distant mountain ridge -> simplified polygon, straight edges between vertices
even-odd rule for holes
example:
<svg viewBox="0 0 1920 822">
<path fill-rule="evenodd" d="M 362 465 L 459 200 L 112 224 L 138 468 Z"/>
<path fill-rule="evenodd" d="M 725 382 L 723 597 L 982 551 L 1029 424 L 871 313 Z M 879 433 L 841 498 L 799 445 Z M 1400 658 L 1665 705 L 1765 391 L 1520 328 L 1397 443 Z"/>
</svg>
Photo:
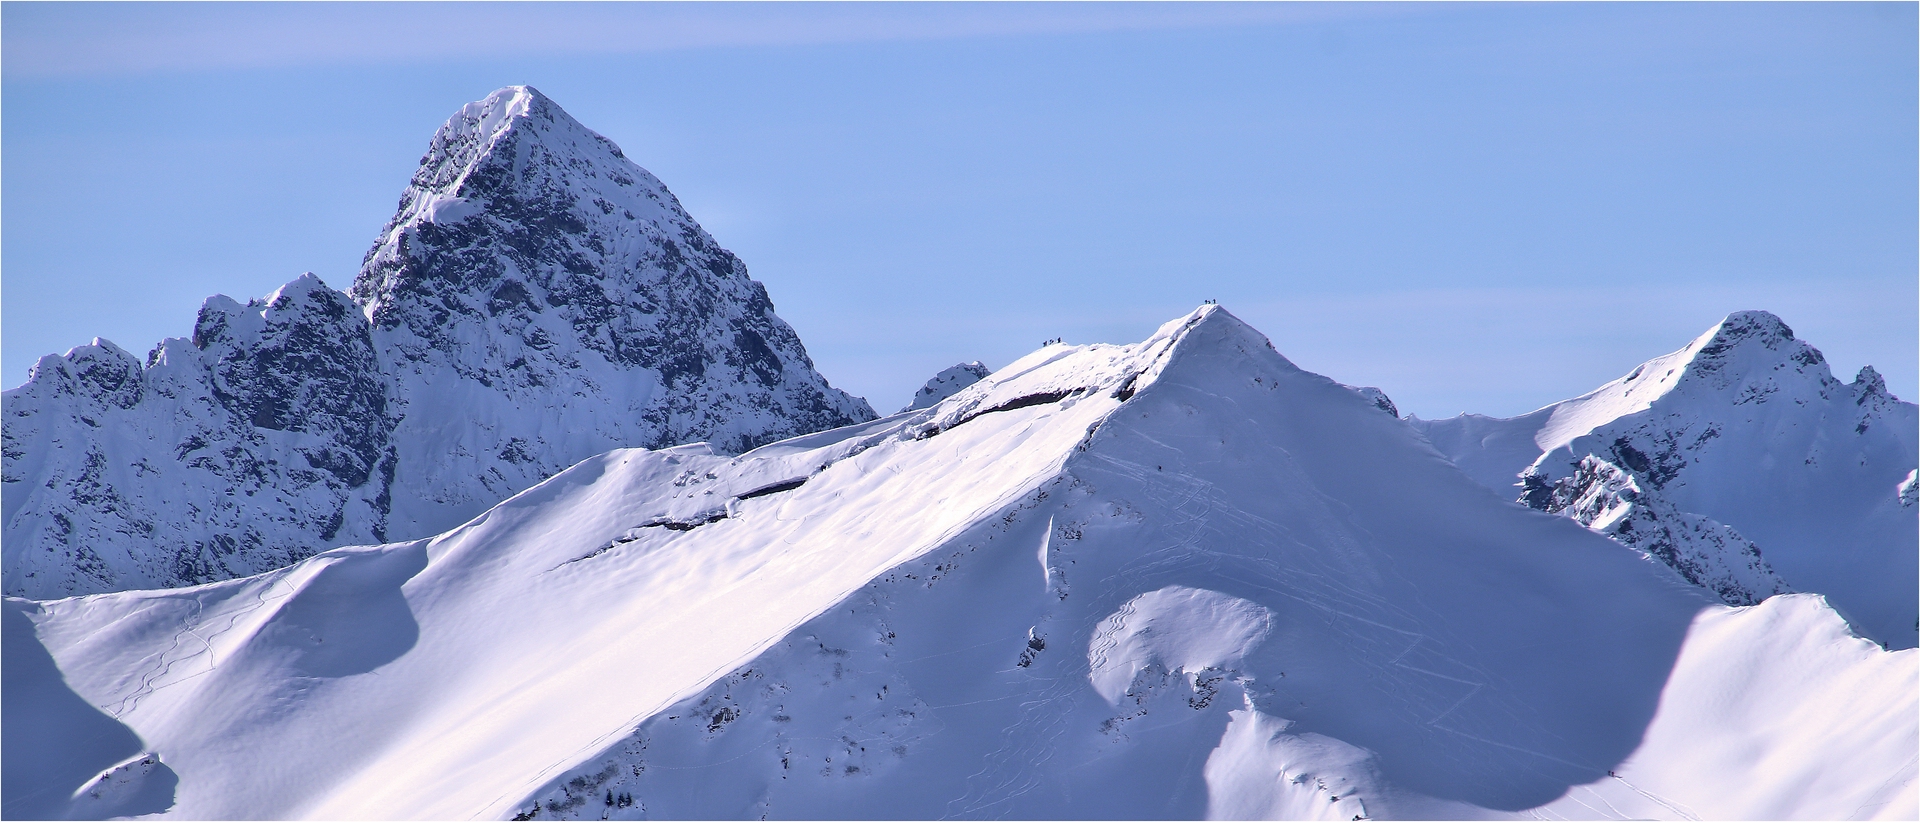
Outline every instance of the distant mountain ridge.
<svg viewBox="0 0 1920 822">
<path fill-rule="evenodd" d="M 1630 486 L 1640 530 L 1615 538 L 1653 554 L 1732 604 L 1745 604 L 1784 589 L 1824 594 L 1861 634 L 1898 648 L 1916 647 L 1920 597 L 1914 581 L 1920 570 L 1920 512 L 1904 493 L 1920 460 L 1920 409 L 1889 394 L 1879 374 L 1867 366 L 1848 384 L 1833 377 L 1823 355 L 1770 312 L 1744 311 L 1731 314 L 1680 350 L 1651 360 L 1590 393 L 1508 420 L 1469 415 L 1440 420 L 1409 421 L 1471 477 L 1502 495 L 1536 508 L 1581 518 L 1567 502 L 1610 481 L 1617 490 Z M 1616 516 L 1599 527 L 1622 528 Z"/>
<path fill-rule="evenodd" d="M 874 418 L 868 403 L 829 386 L 757 281 L 685 212 L 664 185 L 535 89 L 516 85 L 463 108 L 440 129 L 348 294 L 333 291 L 309 274 L 248 305 L 217 295 L 203 305 L 191 339 L 165 340 L 144 362 L 106 341 L 40 359 L 27 383 L 4 394 L 5 592 L 39 598 L 214 581 L 271 570 L 335 545 L 378 543 L 439 533 L 586 457 L 620 447 L 661 447 L 704 439 L 724 452 Z"/>
<path fill-rule="evenodd" d="M 1915 818 L 1920 650 L 1889 651 L 1855 636 L 1818 595 L 1790 593 L 1737 609 L 1594 531 L 1488 494 L 1368 394 L 1297 367 L 1221 307 L 1206 304 L 1134 345 L 1044 346 L 927 408 L 718 456 L 703 446 L 617 450 L 590 458 L 433 539 L 334 550 L 258 576 L 183 589 L 5 603 L 5 810 L 9 817 L 689 819 L 1054 819 Z"/>
</svg>

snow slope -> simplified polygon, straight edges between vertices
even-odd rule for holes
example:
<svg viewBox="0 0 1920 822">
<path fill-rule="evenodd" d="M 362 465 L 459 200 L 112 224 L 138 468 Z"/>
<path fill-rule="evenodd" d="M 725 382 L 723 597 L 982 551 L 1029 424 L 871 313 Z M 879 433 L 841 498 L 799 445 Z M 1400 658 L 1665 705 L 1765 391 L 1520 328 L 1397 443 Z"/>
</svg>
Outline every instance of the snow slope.
<svg viewBox="0 0 1920 822">
<path fill-rule="evenodd" d="M 1920 636 L 1920 510 L 1901 496 L 1901 485 L 1920 462 L 1920 408 L 1888 395 L 1883 380 L 1869 366 L 1850 385 L 1833 378 L 1822 355 L 1771 313 L 1735 312 L 1679 351 L 1654 359 L 1588 394 L 1507 420 L 1468 415 L 1444 420 L 1409 421 L 1464 471 L 1504 497 L 1521 496 L 1521 473 L 1530 473 L 1526 498 L 1543 507 L 1551 486 L 1576 474 L 1589 455 L 1631 474 L 1641 493 L 1661 500 L 1680 512 L 1738 530 L 1793 590 L 1823 594 L 1864 635 L 1898 648 L 1914 647 Z M 1720 549 L 1704 543 L 1691 549 L 1704 556 Z M 1725 557 L 1725 565 L 1745 564 L 1736 557 Z"/>
<path fill-rule="evenodd" d="M 106 341 L 40 360 L 27 384 L 4 394 L 5 592 L 40 597 L 209 582 L 278 568 L 329 546 L 431 537 L 581 460 L 614 448 L 710 441 L 728 451 L 874 417 L 869 405 L 828 386 L 746 267 L 698 226 L 659 181 L 531 87 L 509 87 L 465 107 L 440 129 L 347 297 L 306 274 L 264 299 L 243 305 L 218 295 L 203 306 L 192 339 L 167 339 L 142 362 Z"/>
<path fill-rule="evenodd" d="M 1720 605 L 1664 567 L 1572 523 L 1490 497 L 1403 423 L 1347 387 L 1296 368 L 1232 315 L 1208 305 L 1135 346 L 1047 346 L 930 408 L 772 444 L 731 459 L 702 447 L 617 451 L 587 460 L 433 540 L 335 550 L 260 576 L 183 589 L 9 603 L 38 640 L 6 642 L 8 676 L 19 666 L 38 691 L 7 683 L 8 710 L 22 692 L 94 707 L 141 741 L 129 752 L 124 734 L 95 746 L 5 733 L 9 751 L 36 740 L 80 769 L 118 764 L 122 795 L 152 796 L 177 779 L 169 814 L 182 817 L 1170 817 L 1625 816 L 1912 817 L 1918 728 L 1912 707 L 1920 651 L 1888 652 L 1855 637 L 1815 596 L 1782 596 L 1743 610 Z M 43 648 L 60 673 L 30 664 Z"/>
</svg>

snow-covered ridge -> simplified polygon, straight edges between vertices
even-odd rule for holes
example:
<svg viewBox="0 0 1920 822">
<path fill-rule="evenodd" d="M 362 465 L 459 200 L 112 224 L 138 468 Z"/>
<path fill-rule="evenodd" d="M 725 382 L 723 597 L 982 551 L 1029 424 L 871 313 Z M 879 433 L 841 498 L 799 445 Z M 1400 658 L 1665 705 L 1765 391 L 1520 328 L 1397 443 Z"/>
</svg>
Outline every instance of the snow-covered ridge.
<svg viewBox="0 0 1920 822">
<path fill-rule="evenodd" d="M 305 274 L 261 301 L 207 300 L 189 339 L 166 340 L 143 362 L 107 342 L 42 359 L 25 385 L 5 393 L 5 591 L 44 598 L 131 588 L 183 585 L 259 573 L 331 546 L 416 538 L 439 533 L 584 458 L 616 448 L 707 441 L 726 452 L 875 417 L 867 403 L 830 387 L 744 266 L 700 228 L 659 181 L 531 87 L 508 87 L 464 108 L 441 127 L 347 297 Z"/>
<path fill-rule="evenodd" d="M 1399 421 L 1347 387 L 1296 368 L 1231 314 L 1208 305 L 1134 346 L 1048 346 L 930 408 L 763 446 L 733 458 L 698 447 L 618 451 L 584 461 L 434 540 L 334 551 L 261 576 L 186 589 L 7 604 L 31 625 L 24 643 L 9 633 L 7 671 L 19 655 L 44 647 L 59 675 L 34 681 L 138 735 L 136 750 L 77 751 L 54 726 L 43 739 L 76 755 L 47 781 L 78 786 L 147 749 L 177 782 L 169 804 L 125 808 L 184 817 L 582 818 L 820 816 L 847 818 L 1286 815 L 1395 818 L 1587 815 L 1601 802 L 1631 816 L 1896 818 L 1914 813 L 1917 651 L 1888 652 L 1852 636 L 1816 596 L 1785 595 L 1744 610 L 1724 607 L 1641 556 L 1578 526 L 1488 496 Z"/>
<path fill-rule="evenodd" d="M 1736 528 L 1742 541 L 1709 540 L 1729 547 L 1750 541 L 1791 589 L 1824 594 L 1861 634 L 1897 647 L 1915 647 L 1920 596 L 1912 582 L 1920 570 L 1920 528 L 1895 487 L 1920 461 L 1916 405 L 1893 398 L 1870 366 L 1850 384 L 1834 379 L 1822 354 L 1771 313 L 1748 311 L 1734 313 L 1678 351 L 1649 361 L 1591 393 L 1504 421 L 1474 415 L 1411 423 L 1469 475 L 1509 499 L 1522 496 L 1518 475 L 1528 473 L 1535 489 L 1574 479 L 1589 456 L 1630 474 L 1640 492 L 1653 494 L 1680 513 Z M 1742 548 L 1713 561 L 1728 568 L 1749 566 Z"/>
<path fill-rule="evenodd" d="M 1798 393 L 1813 393 L 1824 398 L 1842 387 L 1825 368 L 1825 360 L 1818 350 L 1798 339 L 1780 318 L 1763 311 L 1737 311 L 1678 351 L 1648 361 L 1626 375 L 1580 397 L 1552 405 L 1553 412 L 1533 438 L 1542 453 L 1567 448 L 1576 439 L 1611 421 L 1650 409 L 1656 401 L 1677 390 L 1697 397 L 1716 396 L 1737 390 L 1736 403 L 1763 401 L 1784 386 Z M 1774 376 L 1779 371 L 1789 371 L 1789 375 Z"/>
</svg>

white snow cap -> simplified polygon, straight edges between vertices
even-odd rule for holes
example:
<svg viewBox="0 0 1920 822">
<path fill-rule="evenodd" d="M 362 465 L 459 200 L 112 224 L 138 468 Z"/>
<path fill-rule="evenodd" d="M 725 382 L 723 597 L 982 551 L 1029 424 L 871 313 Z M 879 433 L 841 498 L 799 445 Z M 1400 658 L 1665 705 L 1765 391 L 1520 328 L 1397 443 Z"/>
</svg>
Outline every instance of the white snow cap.
<svg viewBox="0 0 1920 822">
<path fill-rule="evenodd" d="M 930 407 L 988 376 L 992 371 L 978 361 L 956 364 L 941 371 L 928 381 L 916 392 L 912 401 L 900 411 L 907 412 Z"/>
</svg>

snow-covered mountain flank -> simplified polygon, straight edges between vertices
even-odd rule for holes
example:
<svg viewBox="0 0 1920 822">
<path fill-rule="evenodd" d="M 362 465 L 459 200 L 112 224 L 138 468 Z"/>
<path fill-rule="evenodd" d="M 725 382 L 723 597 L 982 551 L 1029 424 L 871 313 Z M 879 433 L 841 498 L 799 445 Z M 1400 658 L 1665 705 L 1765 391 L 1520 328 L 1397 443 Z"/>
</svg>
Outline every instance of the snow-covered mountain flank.
<svg viewBox="0 0 1920 822">
<path fill-rule="evenodd" d="M 4 395 L 4 590 L 38 598 L 209 582 L 278 568 L 328 547 L 419 538 L 439 533 L 580 460 L 615 448 L 706 441 L 729 454 L 790 436 L 874 418 L 869 405 L 829 386 L 742 263 L 700 228 L 659 181 L 531 87 L 510 87 L 463 108 L 440 129 L 349 292 L 334 292 L 309 274 L 248 305 L 216 295 L 203 306 L 191 339 L 169 339 L 142 360 L 104 340 L 40 361 L 26 384 Z"/>
<path fill-rule="evenodd" d="M 1470 476 L 1507 498 L 1572 517 L 1663 560 L 1732 604 L 1746 604 L 1791 589 L 1822 594 L 1863 635 L 1897 648 L 1914 648 L 1920 635 L 1920 513 L 1909 490 L 1920 455 L 1920 416 L 1914 404 L 1893 398 L 1874 369 L 1865 367 L 1851 384 L 1834 379 L 1822 354 L 1769 312 L 1735 312 L 1680 350 L 1652 360 L 1588 394 L 1506 420 L 1472 415 L 1411 423 Z"/>
<path fill-rule="evenodd" d="M 5 603 L 5 810 L 8 816 L 503 818 L 1912 818 L 1919 810 L 1919 650 L 1888 651 L 1854 635 L 1817 594 L 1785 594 L 1733 608 L 1664 565 L 1575 523 L 1493 496 L 1367 395 L 1293 366 L 1252 329 L 1210 304 L 1135 345 L 1047 346 L 926 408 L 725 455 L 699 445 L 593 456 L 433 539 L 338 549 L 256 576 L 188 588 Z"/>
</svg>

